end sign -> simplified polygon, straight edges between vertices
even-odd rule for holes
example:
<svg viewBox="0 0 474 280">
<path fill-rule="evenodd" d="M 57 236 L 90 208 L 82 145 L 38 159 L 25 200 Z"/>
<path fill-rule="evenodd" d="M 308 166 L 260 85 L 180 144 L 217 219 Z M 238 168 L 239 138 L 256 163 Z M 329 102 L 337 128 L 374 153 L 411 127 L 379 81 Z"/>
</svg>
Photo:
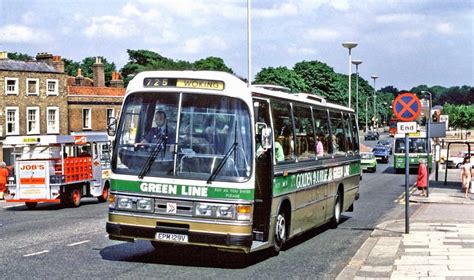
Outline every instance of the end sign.
<svg viewBox="0 0 474 280">
<path fill-rule="evenodd" d="M 403 134 L 412 133 L 416 133 L 417 131 L 417 123 L 415 122 L 397 122 L 397 132 Z"/>
</svg>

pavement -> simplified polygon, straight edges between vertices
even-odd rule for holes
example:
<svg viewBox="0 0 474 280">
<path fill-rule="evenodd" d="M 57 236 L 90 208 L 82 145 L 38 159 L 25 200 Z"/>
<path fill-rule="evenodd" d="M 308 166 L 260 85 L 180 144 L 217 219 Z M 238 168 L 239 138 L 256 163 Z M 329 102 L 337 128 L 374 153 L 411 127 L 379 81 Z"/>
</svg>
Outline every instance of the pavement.
<svg viewBox="0 0 474 280">
<path fill-rule="evenodd" d="M 416 203 L 421 204 L 412 214 L 410 210 L 410 215 L 407 234 L 405 219 L 387 221 L 378 225 L 345 268 L 335 279 L 426 279 L 474 279 L 474 194 L 469 194 L 469 198 L 464 198 L 457 169 L 448 169 L 446 186 L 444 183 L 445 169 L 439 169 L 439 181 L 435 181 L 434 171 L 430 176 L 429 191 L 429 197 L 421 197 L 418 190 L 412 185 L 409 198 L 410 204 Z"/>
</svg>

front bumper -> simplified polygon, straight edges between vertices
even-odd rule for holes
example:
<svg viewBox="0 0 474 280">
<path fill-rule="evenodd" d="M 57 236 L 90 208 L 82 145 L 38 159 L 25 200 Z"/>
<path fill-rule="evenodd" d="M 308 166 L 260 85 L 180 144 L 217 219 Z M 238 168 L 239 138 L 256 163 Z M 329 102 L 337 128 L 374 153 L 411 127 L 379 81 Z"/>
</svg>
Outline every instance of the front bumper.
<svg viewBox="0 0 474 280">
<path fill-rule="evenodd" d="M 244 251 L 248 251 L 252 244 L 253 238 L 251 225 L 236 225 L 183 221 L 171 221 L 148 217 L 134 217 L 113 213 L 109 213 L 109 220 L 106 225 L 106 230 L 111 239 L 117 239 L 127 241 L 133 241 L 136 239 L 156 240 L 155 237 L 157 232 L 180 234 L 184 234 L 188 236 L 188 244 L 193 245 L 201 245 L 218 247 L 222 247 L 230 249 L 239 249 Z"/>
</svg>

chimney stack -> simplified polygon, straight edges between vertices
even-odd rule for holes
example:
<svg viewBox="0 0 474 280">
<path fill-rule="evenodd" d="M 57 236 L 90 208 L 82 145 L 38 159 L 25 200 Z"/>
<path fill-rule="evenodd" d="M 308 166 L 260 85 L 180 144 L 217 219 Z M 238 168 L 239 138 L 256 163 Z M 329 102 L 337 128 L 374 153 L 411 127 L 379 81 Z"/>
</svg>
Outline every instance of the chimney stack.
<svg viewBox="0 0 474 280">
<path fill-rule="evenodd" d="M 123 88 L 124 84 L 123 80 L 121 79 L 120 74 L 119 72 L 113 71 L 112 74 L 112 78 L 110 82 L 110 87 L 119 88 Z"/>
<path fill-rule="evenodd" d="M 53 62 L 53 55 L 51 53 L 45 52 L 41 52 L 43 53 L 37 53 L 36 60 L 38 62 L 43 62 L 49 65 L 54 67 Z"/>
<path fill-rule="evenodd" d="M 84 86 L 84 80 L 85 80 L 83 76 L 82 75 L 82 70 L 83 69 L 79 68 L 77 70 L 77 76 L 75 78 L 75 85 L 78 86 Z"/>
<path fill-rule="evenodd" d="M 63 73 L 64 73 L 64 67 L 65 65 L 61 58 L 61 56 L 56 56 L 58 55 L 54 56 L 53 57 L 53 63 L 52 61 L 53 66 L 58 72 Z"/>
<path fill-rule="evenodd" d="M 105 79 L 104 68 L 104 64 L 102 64 L 101 59 L 100 57 L 96 57 L 96 61 L 93 65 L 93 72 L 94 86 L 97 87 L 104 87 L 105 85 Z"/>
</svg>

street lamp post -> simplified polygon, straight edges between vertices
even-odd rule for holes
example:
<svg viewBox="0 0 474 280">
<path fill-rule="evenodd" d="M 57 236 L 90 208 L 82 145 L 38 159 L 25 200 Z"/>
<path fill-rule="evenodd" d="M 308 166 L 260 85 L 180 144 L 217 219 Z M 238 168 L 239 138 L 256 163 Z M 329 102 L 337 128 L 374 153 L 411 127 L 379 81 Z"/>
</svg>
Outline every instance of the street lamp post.
<svg viewBox="0 0 474 280">
<path fill-rule="evenodd" d="M 429 107 L 428 118 L 426 127 L 427 135 L 427 162 L 428 164 L 427 169 L 429 172 L 430 160 L 431 147 L 430 138 L 430 132 L 431 116 L 432 100 L 432 96 L 431 92 L 427 91 L 421 91 L 422 94 L 429 94 Z M 428 177 L 426 189 L 427 197 L 429 197 L 429 174 Z M 437 165 L 436 167 L 436 173 L 437 171 Z"/>
<path fill-rule="evenodd" d="M 349 97 L 348 102 L 348 107 L 351 108 L 351 49 L 356 47 L 358 44 L 354 42 L 345 42 L 341 45 L 349 50 L 349 69 L 348 88 L 348 93 Z"/>
<path fill-rule="evenodd" d="M 376 110 L 376 91 L 375 82 L 378 77 L 378 75 L 372 75 L 371 78 L 373 79 L 374 89 L 374 96 L 373 94 L 374 98 L 373 102 L 374 112 L 374 124 L 375 126 L 375 122 L 377 118 L 376 113 L 377 115 Z"/>
<path fill-rule="evenodd" d="M 367 133 L 368 129 L 368 101 L 371 96 L 367 96 L 366 100 L 365 113 L 365 126 L 366 124 L 365 130 Z"/>
<path fill-rule="evenodd" d="M 362 60 L 354 60 L 353 59 L 352 64 L 356 65 L 356 111 L 357 121 L 358 119 L 358 113 L 359 107 L 358 103 L 359 95 L 359 89 L 358 78 L 359 76 L 358 67 L 362 62 Z"/>
</svg>

